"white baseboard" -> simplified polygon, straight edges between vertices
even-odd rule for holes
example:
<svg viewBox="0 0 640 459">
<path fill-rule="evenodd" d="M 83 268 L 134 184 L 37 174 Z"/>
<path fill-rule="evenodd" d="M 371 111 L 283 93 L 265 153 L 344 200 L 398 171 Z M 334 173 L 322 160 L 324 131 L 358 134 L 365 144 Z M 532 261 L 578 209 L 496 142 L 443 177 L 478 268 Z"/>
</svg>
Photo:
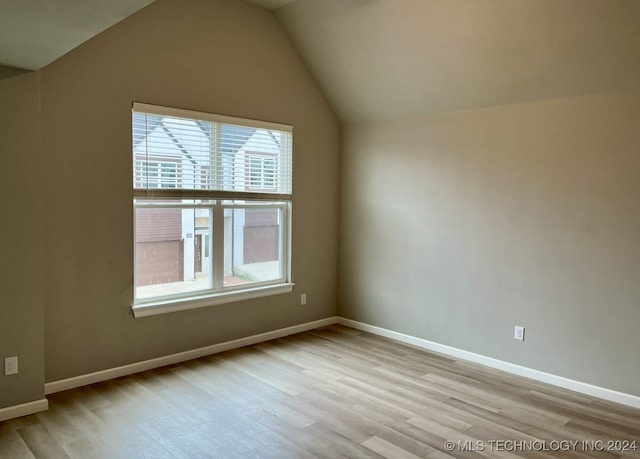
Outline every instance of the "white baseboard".
<svg viewBox="0 0 640 459">
<path fill-rule="evenodd" d="M 425 349 L 487 366 L 521 376 L 613 402 L 640 409 L 640 397 L 633 395 L 601 387 L 540 371 L 467 351 L 419 338 L 371 325 L 349 319 L 338 317 L 339 324 L 389 338 Z"/>
<path fill-rule="evenodd" d="M 330 317 L 323 319 L 277 330 L 153 359 L 148 360 L 45 384 L 45 394 L 50 394 L 132 374 L 234 349 L 255 344 L 337 323 L 356 329 L 365 331 L 446 355 L 484 365 L 493 368 L 588 395 L 640 409 L 640 397 L 597 386 L 544 372 L 419 338 L 342 317 Z M 44 400 L 2 409 L 0 411 L 0 420 L 34 413 L 48 409 L 48 401 Z M 4 418 L 5 413 L 18 413 Z"/>
<path fill-rule="evenodd" d="M 48 399 L 42 399 L 18 405 L 7 407 L 0 409 L 0 422 L 3 421 L 23 416 L 29 415 L 48 410 Z"/>
<path fill-rule="evenodd" d="M 50 394 L 79 387 L 161 367 L 186 361 L 258 343 L 338 323 L 338 318 L 334 316 L 328 318 L 306 323 L 234 340 L 166 356 L 148 360 L 66 379 L 52 382 L 45 384 L 45 394 Z"/>
</svg>

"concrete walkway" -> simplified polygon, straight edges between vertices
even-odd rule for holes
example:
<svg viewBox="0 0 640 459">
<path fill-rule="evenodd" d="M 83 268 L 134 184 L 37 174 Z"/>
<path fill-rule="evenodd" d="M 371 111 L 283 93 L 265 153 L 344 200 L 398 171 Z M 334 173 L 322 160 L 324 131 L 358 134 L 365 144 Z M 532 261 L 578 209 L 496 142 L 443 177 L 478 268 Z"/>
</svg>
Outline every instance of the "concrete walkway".
<svg viewBox="0 0 640 459">
<path fill-rule="evenodd" d="M 225 287 L 265 281 L 280 278 L 280 265 L 279 261 L 271 261 L 244 265 L 237 267 L 235 276 L 225 273 L 224 280 Z M 137 288 L 137 298 L 142 299 L 186 293 L 210 289 L 209 273 L 197 273 L 195 279 L 191 281 L 176 282 L 143 286 Z"/>
</svg>

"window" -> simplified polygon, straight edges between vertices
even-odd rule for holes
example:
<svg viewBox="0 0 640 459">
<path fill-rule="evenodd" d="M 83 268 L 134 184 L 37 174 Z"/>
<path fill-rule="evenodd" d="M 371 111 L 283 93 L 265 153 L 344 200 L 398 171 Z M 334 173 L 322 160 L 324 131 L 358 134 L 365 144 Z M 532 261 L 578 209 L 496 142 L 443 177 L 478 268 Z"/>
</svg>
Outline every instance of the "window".
<svg viewBox="0 0 640 459">
<path fill-rule="evenodd" d="M 178 162 L 160 162 L 149 160 L 147 161 L 138 161 L 138 166 L 141 170 L 141 175 L 137 178 L 141 181 L 143 177 L 148 181 L 147 187 L 152 189 L 157 188 L 178 188 L 177 181 L 178 174 L 177 170 L 178 166 Z M 142 182 L 139 182 L 139 187 L 144 187 Z"/>
<path fill-rule="evenodd" d="M 250 154 L 248 157 L 248 184 L 251 189 L 257 189 L 272 190 L 276 188 L 276 158 L 272 156 L 266 156 L 262 155 Z"/>
<path fill-rule="evenodd" d="M 290 227 L 292 172 L 292 127 L 283 125 L 134 103 L 132 124 L 135 257 L 135 296 L 133 308 L 136 317 L 199 307 L 291 291 L 290 272 Z"/>
</svg>

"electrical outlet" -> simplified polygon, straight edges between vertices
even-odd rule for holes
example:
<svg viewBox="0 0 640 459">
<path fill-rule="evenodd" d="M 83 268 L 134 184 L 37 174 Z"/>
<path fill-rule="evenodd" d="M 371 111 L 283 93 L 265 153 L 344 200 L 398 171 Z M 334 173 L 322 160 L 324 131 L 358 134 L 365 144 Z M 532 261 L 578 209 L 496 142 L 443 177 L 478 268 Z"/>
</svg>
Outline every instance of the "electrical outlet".
<svg viewBox="0 0 640 459">
<path fill-rule="evenodd" d="M 524 341 L 525 333 L 525 327 L 516 325 L 515 328 L 514 335 L 514 339 L 517 340 Z"/>
<path fill-rule="evenodd" d="M 5 376 L 13 375 L 18 373 L 18 358 L 19 357 L 16 356 L 12 357 L 7 357 L 4 362 L 5 364 Z"/>
<path fill-rule="evenodd" d="M 300 297 L 300 304 L 302 305 L 306 305 L 307 303 L 307 295 L 306 293 L 302 293 Z"/>
</svg>

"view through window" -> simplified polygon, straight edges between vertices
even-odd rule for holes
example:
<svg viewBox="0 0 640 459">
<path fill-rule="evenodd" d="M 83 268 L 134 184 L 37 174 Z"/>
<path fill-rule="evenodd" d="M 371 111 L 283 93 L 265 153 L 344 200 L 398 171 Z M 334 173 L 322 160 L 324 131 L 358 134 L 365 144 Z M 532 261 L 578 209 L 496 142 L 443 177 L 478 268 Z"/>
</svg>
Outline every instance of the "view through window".
<svg viewBox="0 0 640 459">
<path fill-rule="evenodd" d="M 291 193 L 292 134 L 289 126 L 135 103 L 133 113 L 133 178 L 135 225 L 135 303 L 187 299 L 289 282 L 289 256 Z"/>
</svg>

